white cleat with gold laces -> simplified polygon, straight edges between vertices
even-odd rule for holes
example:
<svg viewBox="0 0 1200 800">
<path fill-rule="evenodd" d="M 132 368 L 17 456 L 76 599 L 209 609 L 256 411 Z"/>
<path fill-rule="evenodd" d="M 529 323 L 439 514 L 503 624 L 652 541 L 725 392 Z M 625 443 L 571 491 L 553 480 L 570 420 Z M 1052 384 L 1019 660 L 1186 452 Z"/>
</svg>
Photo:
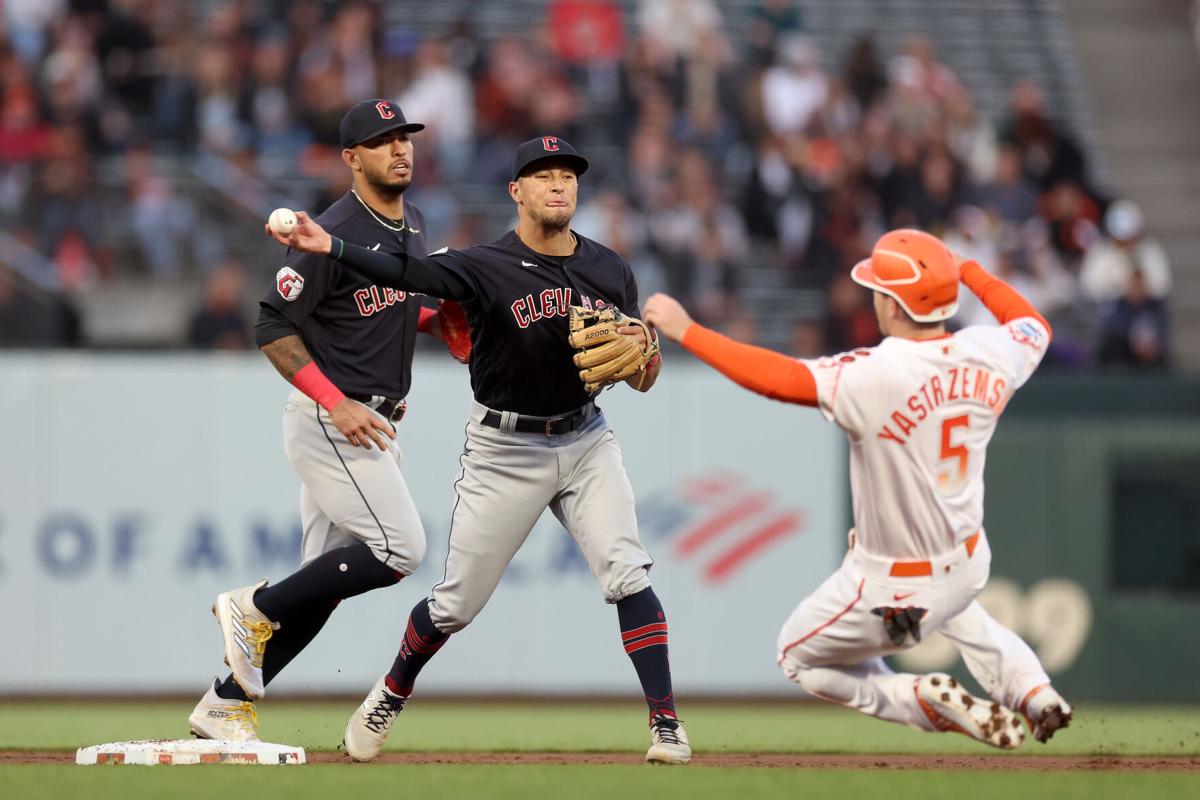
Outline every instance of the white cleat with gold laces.
<svg viewBox="0 0 1200 800">
<path fill-rule="evenodd" d="M 225 661 L 232 671 L 233 678 L 251 700 L 261 699 L 265 693 L 262 667 L 267 643 L 280 624 L 271 621 L 257 609 L 253 601 L 255 592 L 268 584 L 265 579 L 252 586 L 245 587 L 220 594 L 211 608 L 221 629 L 225 652 Z"/>
</svg>

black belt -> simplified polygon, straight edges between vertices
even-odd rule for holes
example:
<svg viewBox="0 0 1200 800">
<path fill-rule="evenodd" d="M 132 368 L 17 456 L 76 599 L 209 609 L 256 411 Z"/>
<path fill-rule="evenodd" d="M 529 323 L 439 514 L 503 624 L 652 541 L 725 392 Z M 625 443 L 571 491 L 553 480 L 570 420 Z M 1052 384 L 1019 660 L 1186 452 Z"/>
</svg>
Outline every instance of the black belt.
<svg viewBox="0 0 1200 800">
<path fill-rule="evenodd" d="M 559 435 L 573 431 L 581 427 L 587 419 L 594 404 L 589 403 L 566 415 L 551 417 L 546 417 L 523 415 L 517 415 L 514 431 L 529 433 L 540 433 L 546 435 Z M 501 429 L 502 413 L 492 410 L 488 410 L 481 421 L 482 424 L 492 428 Z"/>
<path fill-rule="evenodd" d="M 402 398 L 395 399 L 377 396 L 357 395 L 346 395 L 351 399 L 363 403 L 392 422 L 400 422 L 406 411 L 406 401 Z"/>
</svg>

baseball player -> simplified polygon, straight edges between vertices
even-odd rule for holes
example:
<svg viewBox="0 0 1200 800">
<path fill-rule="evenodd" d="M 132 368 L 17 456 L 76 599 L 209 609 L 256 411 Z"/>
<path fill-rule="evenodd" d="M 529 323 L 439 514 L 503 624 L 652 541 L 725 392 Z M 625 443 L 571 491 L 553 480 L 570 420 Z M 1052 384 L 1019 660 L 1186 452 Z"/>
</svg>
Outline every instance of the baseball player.
<svg viewBox="0 0 1200 800">
<path fill-rule="evenodd" d="M 983 527 L 985 450 L 1006 403 L 1040 363 L 1052 335 L 1047 321 L 1021 296 L 974 261 L 960 262 L 937 238 L 916 230 L 896 230 L 885 234 L 851 273 L 854 281 L 873 290 L 876 316 L 885 339 L 879 346 L 802 362 L 729 339 L 694 323 L 679 303 L 664 294 L 648 299 L 645 321 L 742 386 L 774 399 L 816 407 L 846 432 L 850 442 L 854 526 L 849 535 L 850 549 L 839 570 L 801 602 L 784 624 L 778 640 L 778 661 L 787 676 L 813 695 L 880 718 L 930 731 L 957 731 L 999 748 L 1016 748 L 1026 736 L 1014 711 L 1024 713 L 1035 738 L 1044 742 L 1071 720 L 1071 707 L 1058 695 L 1030 646 L 987 614 L 976 600 L 989 575 L 990 549 Z M 950 675 L 893 674 L 882 658 L 912 646 L 933 629 L 955 642 L 969 669 L 994 700 L 971 697 Z M 979 297 L 1001 325 L 969 327 L 950 335 L 943 323 L 956 312 L 959 280 Z"/>
<path fill-rule="evenodd" d="M 580 178 L 589 162 L 564 140 L 547 136 L 527 141 L 518 148 L 508 189 L 518 213 L 517 227 L 494 242 L 460 251 L 441 250 L 424 259 L 413 246 L 396 256 L 371 251 L 330 235 L 302 213 L 291 237 L 274 236 L 283 245 L 328 256 L 383 285 L 463 302 L 472 332 L 471 376 L 473 393 L 444 578 L 412 611 L 400 651 L 390 671 L 380 679 L 347 724 L 344 743 L 351 758 L 368 761 L 379 752 L 396 717 L 411 694 L 418 673 L 451 634 L 466 627 L 484 607 L 507 566 L 547 506 L 577 541 L 607 601 L 616 605 L 622 640 L 640 679 L 650 714 L 651 746 L 646 757 L 651 762 L 688 763 L 692 750 L 675 712 L 668 656 L 666 617 L 648 579 L 652 559 L 639 540 L 632 491 L 615 437 L 584 382 L 567 336 L 573 305 L 596 309 L 638 308 L 637 287 L 629 265 L 611 250 L 571 231 Z M 658 375 L 662 359 L 653 355 L 627 379 L 633 388 L 648 392 Z M 647 335 L 641 327 L 621 326 L 620 340 L 644 342 Z"/>
<path fill-rule="evenodd" d="M 291 251 L 262 301 L 255 335 L 260 348 L 281 375 L 295 386 L 285 406 L 283 425 L 285 452 L 301 480 L 302 566 L 297 572 L 271 587 L 265 581 L 219 595 L 214 606 L 231 675 L 209 688 L 188 719 L 194 736 L 246 741 L 258 738 L 254 702 L 264 695 L 266 685 L 316 636 L 340 600 L 395 583 L 418 568 L 426 549 L 423 527 L 402 475 L 394 427 L 404 414 L 416 334 L 423 327 L 445 339 L 459 358 L 469 358 L 469 334 L 445 304 L 439 312 L 421 306 L 421 299 L 377 285 L 323 257 Z M 426 249 L 421 211 L 402 197 L 412 178 L 413 148 L 408 136 L 425 126 L 406 122 L 401 110 L 388 101 L 375 99 L 357 103 L 340 121 L 341 154 L 353 177 L 352 188 L 321 215 L 322 222 L 341 236 L 386 253 Z"/>
</svg>

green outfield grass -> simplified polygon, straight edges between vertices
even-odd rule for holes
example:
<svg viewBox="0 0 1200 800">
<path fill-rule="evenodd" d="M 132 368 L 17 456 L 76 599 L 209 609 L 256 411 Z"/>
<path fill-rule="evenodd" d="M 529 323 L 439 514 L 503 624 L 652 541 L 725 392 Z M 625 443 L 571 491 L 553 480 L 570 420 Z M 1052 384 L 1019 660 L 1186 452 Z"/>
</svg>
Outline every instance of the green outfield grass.
<svg viewBox="0 0 1200 800">
<path fill-rule="evenodd" d="M 1200 779 L 1193 774 L 944 772 L 763 769 L 703 769 L 703 753 L 740 752 L 848 753 L 928 753 L 997 755 L 994 751 L 954 734 L 925 734 L 825 705 L 789 701 L 774 705 L 685 704 L 680 708 L 699 758 L 696 767 L 671 769 L 636 766 L 365 766 L 311 765 L 298 769 L 202 768 L 152 769 L 25 765 L 0 766 L 0 797 L 172 798 L 236 796 L 257 800 L 362 796 L 383 791 L 407 798 L 464 797 L 535 798 L 760 797 L 882 795 L 888 798 L 1008 798 L 1034 794 L 1053 798 L 1200 797 Z M 426 751 L 644 751 L 648 741 L 641 704 L 497 704 L 417 700 L 402 714 L 388 749 Z M 100 702 L 0 703 L 0 749 L 65 749 L 115 740 L 184 737 L 190 703 Z M 1045 747 L 1029 740 L 1018 752 L 1024 755 L 1106 754 L 1200 756 L 1200 709 L 1080 705 L 1074 725 Z M 353 703 L 268 701 L 260 705 L 263 738 L 318 750 L 336 749 Z"/>
</svg>

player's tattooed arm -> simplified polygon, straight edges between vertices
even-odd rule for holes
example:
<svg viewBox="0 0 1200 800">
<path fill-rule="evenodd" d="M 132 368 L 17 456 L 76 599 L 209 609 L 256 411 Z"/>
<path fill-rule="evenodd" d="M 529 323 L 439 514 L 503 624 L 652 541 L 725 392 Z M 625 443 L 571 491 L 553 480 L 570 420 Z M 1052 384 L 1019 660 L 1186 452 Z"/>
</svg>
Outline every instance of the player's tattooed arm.
<svg viewBox="0 0 1200 800">
<path fill-rule="evenodd" d="M 292 382 L 297 372 L 313 360 L 311 355 L 304 344 L 300 336 L 293 334 L 273 341 L 260 347 L 262 352 L 285 380 Z"/>
</svg>

